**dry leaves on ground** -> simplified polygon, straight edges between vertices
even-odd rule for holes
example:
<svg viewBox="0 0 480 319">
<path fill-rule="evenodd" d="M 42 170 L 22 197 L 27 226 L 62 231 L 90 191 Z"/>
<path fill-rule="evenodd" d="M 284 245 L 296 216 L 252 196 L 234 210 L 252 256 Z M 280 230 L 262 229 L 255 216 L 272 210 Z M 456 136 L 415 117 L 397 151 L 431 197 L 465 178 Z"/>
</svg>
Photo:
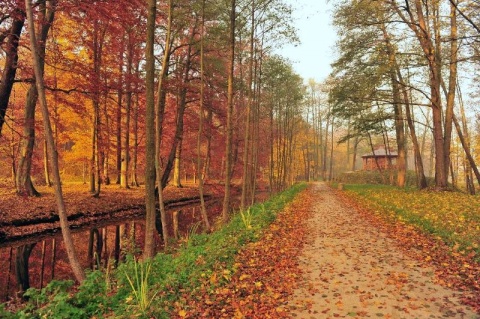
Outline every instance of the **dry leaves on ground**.
<svg viewBox="0 0 480 319">
<path fill-rule="evenodd" d="M 302 278 L 298 266 L 298 256 L 307 238 L 306 227 L 307 220 L 311 213 L 311 201 L 315 199 L 310 195 L 310 190 L 306 190 L 299 195 L 284 211 L 278 214 L 277 218 L 263 234 L 258 241 L 247 245 L 239 254 L 236 259 L 233 272 L 226 270 L 220 270 L 204 280 L 200 288 L 192 294 L 185 293 L 182 299 L 176 303 L 173 318 L 288 318 L 287 299 Z M 220 279 L 225 284 L 219 285 Z"/>
</svg>

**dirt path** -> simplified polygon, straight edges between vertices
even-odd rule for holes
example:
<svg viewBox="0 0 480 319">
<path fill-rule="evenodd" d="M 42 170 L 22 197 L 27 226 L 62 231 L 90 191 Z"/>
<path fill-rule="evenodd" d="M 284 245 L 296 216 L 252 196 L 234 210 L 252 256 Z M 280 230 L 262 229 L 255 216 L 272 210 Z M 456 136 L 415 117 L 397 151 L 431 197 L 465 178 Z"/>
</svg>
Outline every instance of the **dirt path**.
<svg viewBox="0 0 480 319">
<path fill-rule="evenodd" d="M 357 212 L 343 204 L 328 187 L 322 184 L 317 184 L 314 191 L 318 197 L 314 209 L 314 217 L 310 220 L 311 230 L 314 239 L 311 244 L 305 246 L 299 265 L 306 275 L 300 289 L 296 290 L 293 300 L 289 303 L 294 318 L 442 318 L 480 318 L 480 314 L 475 314 L 471 309 L 460 304 L 458 300 L 458 293 L 434 283 L 433 269 L 424 268 L 415 260 L 405 256 L 394 242 L 367 222 L 363 221 Z"/>
</svg>

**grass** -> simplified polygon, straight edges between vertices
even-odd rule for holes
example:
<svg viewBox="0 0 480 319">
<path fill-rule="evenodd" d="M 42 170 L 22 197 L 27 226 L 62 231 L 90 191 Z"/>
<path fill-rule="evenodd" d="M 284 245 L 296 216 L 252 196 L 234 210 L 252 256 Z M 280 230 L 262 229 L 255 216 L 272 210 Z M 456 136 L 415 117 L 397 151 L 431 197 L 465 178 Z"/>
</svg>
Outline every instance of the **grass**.
<svg viewBox="0 0 480 319">
<path fill-rule="evenodd" d="M 480 260 L 480 196 L 473 196 L 458 192 L 418 191 L 412 188 L 402 189 L 391 186 L 379 185 L 348 185 L 344 188 L 350 193 L 361 199 L 371 210 L 394 222 L 398 221 L 416 226 L 425 232 L 439 238 L 451 247 L 465 254 L 475 253 L 476 259 Z"/>
<path fill-rule="evenodd" d="M 169 318 L 169 313 L 174 310 L 174 305 L 185 293 L 189 293 L 199 288 L 203 279 L 210 278 L 211 290 L 229 280 L 230 276 L 234 271 L 234 262 L 237 252 L 246 244 L 259 239 L 264 229 L 275 220 L 276 216 L 299 192 L 305 188 L 307 184 L 298 184 L 263 203 L 252 206 L 245 212 L 236 214 L 232 217 L 231 221 L 212 234 L 199 234 L 189 233 L 188 239 L 175 253 L 165 254 L 161 253 L 151 260 L 139 263 L 131 256 L 115 270 L 111 270 L 108 274 L 97 271 L 90 274 L 85 282 L 74 293 L 67 289 L 72 285 L 64 285 L 54 282 L 41 290 L 32 289 L 27 292 L 31 297 L 25 308 L 15 313 L 9 313 L 0 304 L 0 318 L 44 318 L 47 314 L 49 318 L 70 318 L 74 319 L 95 318 Z M 110 285 L 116 288 L 110 291 Z"/>
</svg>

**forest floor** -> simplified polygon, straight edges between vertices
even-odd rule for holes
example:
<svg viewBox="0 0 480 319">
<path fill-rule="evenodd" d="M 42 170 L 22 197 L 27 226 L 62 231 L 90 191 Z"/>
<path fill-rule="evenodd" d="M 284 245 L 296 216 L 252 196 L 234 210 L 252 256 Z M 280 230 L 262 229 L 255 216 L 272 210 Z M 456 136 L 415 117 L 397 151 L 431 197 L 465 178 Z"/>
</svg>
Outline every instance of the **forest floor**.
<svg viewBox="0 0 480 319">
<path fill-rule="evenodd" d="M 368 219 L 354 207 L 346 204 L 331 190 L 323 185 L 316 185 L 313 191 L 319 200 L 314 202 L 313 214 L 308 223 L 311 240 L 304 248 L 300 257 L 300 268 L 304 274 L 303 281 L 294 294 L 294 298 L 288 303 L 292 308 L 292 316 L 299 318 L 361 318 L 365 317 L 394 318 L 480 318 L 480 314 L 475 312 L 473 308 L 462 304 L 463 293 L 447 287 L 450 283 L 438 284 L 441 280 L 435 276 L 437 270 L 423 264 L 425 254 L 410 247 L 404 246 L 389 234 L 376 220 Z"/>
<path fill-rule="evenodd" d="M 185 295 L 172 314 L 172 318 L 298 318 L 313 319 L 342 318 L 455 318 L 480 319 L 480 297 L 475 287 L 470 287 L 461 280 L 462 275 L 453 271 L 447 274 L 441 269 L 442 265 L 463 262 L 454 256 L 438 259 L 431 251 L 431 240 L 438 240 L 405 225 L 397 224 L 393 225 L 380 219 L 347 196 L 344 192 L 335 190 L 322 183 L 311 185 L 280 213 L 258 241 L 246 245 L 236 257 L 234 273 L 218 273 L 206 278 L 201 290 Z M 217 282 L 218 278 L 225 278 L 226 284 L 220 288 L 210 289 L 211 285 Z M 471 264 L 475 273 L 480 272 L 480 264 Z"/>
<path fill-rule="evenodd" d="M 132 187 L 128 189 L 122 189 L 117 185 L 102 185 L 102 190 L 98 198 L 93 197 L 86 184 L 76 184 L 66 183 L 63 188 L 68 218 L 73 228 L 76 228 L 101 221 L 144 215 L 145 200 L 143 187 Z M 59 228 L 58 217 L 56 211 L 56 202 L 53 188 L 43 186 L 38 187 L 41 197 L 27 197 L 17 195 L 15 191 L 10 188 L 0 188 L 0 242 L 4 243 L 51 232 Z M 164 192 L 164 200 L 167 207 L 186 204 L 199 201 L 198 187 L 192 184 L 186 184 L 181 188 L 167 186 Z M 205 196 L 209 198 L 219 198 L 223 192 L 223 186 L 214 184 L 206 184 L 205 189 Z"/>
</svg>

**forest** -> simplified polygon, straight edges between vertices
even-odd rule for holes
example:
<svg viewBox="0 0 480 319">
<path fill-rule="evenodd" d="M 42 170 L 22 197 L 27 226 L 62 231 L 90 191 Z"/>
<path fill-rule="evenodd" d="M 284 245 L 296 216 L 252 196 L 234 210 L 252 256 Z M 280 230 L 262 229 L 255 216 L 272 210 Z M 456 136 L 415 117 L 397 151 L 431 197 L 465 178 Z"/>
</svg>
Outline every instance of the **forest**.
<svg viewBox="0 0 480 319">
<path fill-rule="evenodd" d="M 177 201 L 199 200 L 201 231 L 208 233 L 231 220 L 234 211 L 244 212 L 259 200 L 282 192 L 301 181 L 370 182 L 369 173 L 374 174 L 377 183 L 442 191 L 455 189 L 475 196 L 480 186 L 480 147 L 479 76 L 480 3 L 476 0 L 398 1 L 333 0 L 333 24 L 338 35 L 331 75 L 320 83 L 296 74 L 293 63 L 279 54 L 282 45 L 298 42 L 292 6 L 285 0 L 81 0 L 5 0 L 0 8 L 0 224 L 15 227 L 15 218 L 47 220 L 54 210 L 74 278 L 81 284 L 86 278 L 70 229 L 77 217 L 93 218 L 92 211 L 107 216 L 117 210 L 141 212 L 144 223 L 141 253 L 145 261 L 154 257 L 159 245 L 167 250 L 174 225 L 166 207 Z M 375 154 L 380 147 L 397 158 L 384 166 L 375 158 L 373 173 L 361 166 L 367 154 Z M 17 262 L 26 263 L 33 247 L 28 244 L 16 248 Z M 220 202 L 218 214 L 209 212 L 206 201 L 212 196 Z M 0 229 L 0 241 L 9 239 L 5 229 Z"/>
</svg>

